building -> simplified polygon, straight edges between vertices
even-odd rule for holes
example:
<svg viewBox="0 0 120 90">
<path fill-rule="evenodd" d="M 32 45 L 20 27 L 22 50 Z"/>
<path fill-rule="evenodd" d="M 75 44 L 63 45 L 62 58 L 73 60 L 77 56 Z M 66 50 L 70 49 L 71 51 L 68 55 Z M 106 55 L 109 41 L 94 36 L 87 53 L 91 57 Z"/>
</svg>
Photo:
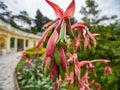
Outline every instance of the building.
<svg viewBox="0 0 120 90">
<path fill-rule="evenodd" d="M 19 30 L 13 27 L 9 24 L 1 20 L 0 21 L 0 54 L 5 53 L 10 53 L 18 51 L 23 50 L 30 48 L 31 48 L 36 45 L 40 37 L 41 36 L 39 36 L 29 33 Z"/>
</svg>

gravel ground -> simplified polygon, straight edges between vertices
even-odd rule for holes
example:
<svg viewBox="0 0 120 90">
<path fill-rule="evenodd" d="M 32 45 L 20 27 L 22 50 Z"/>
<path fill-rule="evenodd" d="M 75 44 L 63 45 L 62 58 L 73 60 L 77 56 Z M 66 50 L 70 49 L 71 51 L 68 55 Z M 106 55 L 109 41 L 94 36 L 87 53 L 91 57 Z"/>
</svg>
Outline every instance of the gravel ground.
<svg viewBox="0 0 120 90">
<path fill-rule="evenodd" d="M 20 57 L 22 54 L 22 52 L 16 52 L 18 53 L 11 54 L 4 56 L 0 56 L 0 90 L 15 90 L 14 79 L 13 80 L 14 77 L 13 72 L 14 74 L 15 68 L 20 59 Z"/>
</svg>

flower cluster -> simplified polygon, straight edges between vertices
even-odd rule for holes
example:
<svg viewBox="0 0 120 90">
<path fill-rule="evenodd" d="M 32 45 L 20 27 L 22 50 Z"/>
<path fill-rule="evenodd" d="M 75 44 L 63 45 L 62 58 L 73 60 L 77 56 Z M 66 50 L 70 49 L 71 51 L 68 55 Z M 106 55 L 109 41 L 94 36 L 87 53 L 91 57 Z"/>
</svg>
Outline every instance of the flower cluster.
<svg viewBox="0 0 120 90">
<path fill-rule="evenodd" d="M 105 67 L 105 73 L 107 74 L 111 74 L 112 72 L 110 67 L 108 64 L 109 60 L 92 60 L 88 61 L 88 60 L 79 61 L 77 55 L 77 50 L 81 45 L 85 45 L 82 47 L 85 49 L 89 49 L 91 52 L 93 47 L 96 47 L 96 36 L 100 35 L 99 34 L 93 33 L 91 33 L 84 23 L 80 22 L 76 23 L 73 25 L 70 24 L 70 19 L 73 15 L 75 10 L 75 0 L 73 0 L 64 12 L 59 6 L 48 0 L 45 1 L 54 9 L 57 19 L 44 25 L 44 26 L 46 29 L 42 36 L 41 37 L 38 43 L 37 48 L 41 46 L 44 41 L 46 44 L 46 51 L 44 59 L 43 58 L 42 68 L 44 72 L 44 74 L 47 78 L 49 76 L 51 80 L 52 80 L 55 82 L 54 86 L 54 90 L 57 90 L 59 87 L 62 80 L 66 81 L 71 84 L 77 84 L 78 88 L 81 90 L 90 90 L 90 85 L 95 85 L 98 90 L 100 90 L 100 84 L 94 81 L 95 80 L 89 81 L 89 78 L 88 71 L 92 70 L 92 73 L 95 73 L 94 68 L 95 70 L 94 62 L 100 62 L 104 63 Z M 68 47 L 69 43 L 73 43 L 72 44 L 73 53 L 70 53 L 70 50 L 69 52 Z M 81 71 L 82 67 L 85 67 L 86 69 L 84 76 L 81 76 Z M 77 30 L 78 32 L 77 37 L 73 32 Z"/>
</svg>

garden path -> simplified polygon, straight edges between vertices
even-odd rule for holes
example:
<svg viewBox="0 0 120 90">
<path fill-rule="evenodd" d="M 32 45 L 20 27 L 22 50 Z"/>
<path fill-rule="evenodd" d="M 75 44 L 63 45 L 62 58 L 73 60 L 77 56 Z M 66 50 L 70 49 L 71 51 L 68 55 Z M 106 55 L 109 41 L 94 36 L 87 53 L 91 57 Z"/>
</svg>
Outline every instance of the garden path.
<svg viewBox="0 0 120 90">
<path fill-rule="evenodd" d="M 15 70 L 15 68 L 20 59 L 20 58 L 22 54 L 22 52 L 16 52 L 18 53 L 11 54 L 4 56 L 0 56 L 0 90 L 15 90 L 14 79 L 14 74 L 13 74 Z"/>
</svg>

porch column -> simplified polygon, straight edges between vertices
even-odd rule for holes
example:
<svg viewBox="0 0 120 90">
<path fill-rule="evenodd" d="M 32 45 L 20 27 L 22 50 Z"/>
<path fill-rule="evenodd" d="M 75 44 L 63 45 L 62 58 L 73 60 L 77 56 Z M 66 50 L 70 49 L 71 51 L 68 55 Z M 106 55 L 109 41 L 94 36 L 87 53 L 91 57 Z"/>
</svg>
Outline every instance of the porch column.
<svg viewBox="0 0 120 90">
<path fill-rule="evenodd" d="M 15 51 L 17 51 L 18 46 L 17 45 L 17 41 L 18 43 L 17 38 L 15 38 L 14 45 Z"/>
<path fill-rule="evenodd" d="M 31 38 L 29 41 L 29 48 L 32 48 L 34 45 L 33 40 Z"/>
<path fill-rule="evenodd" d="M 6 40 L 6 44 L 7 52 L 10 53 L 10 37 L 11 39 L 10 35 L 8 35 Z"/>
<path fill-rule="evenodd" d="M 26 50 L 26 40 L 23 40 L 23 49 Z"/>
</svg>

